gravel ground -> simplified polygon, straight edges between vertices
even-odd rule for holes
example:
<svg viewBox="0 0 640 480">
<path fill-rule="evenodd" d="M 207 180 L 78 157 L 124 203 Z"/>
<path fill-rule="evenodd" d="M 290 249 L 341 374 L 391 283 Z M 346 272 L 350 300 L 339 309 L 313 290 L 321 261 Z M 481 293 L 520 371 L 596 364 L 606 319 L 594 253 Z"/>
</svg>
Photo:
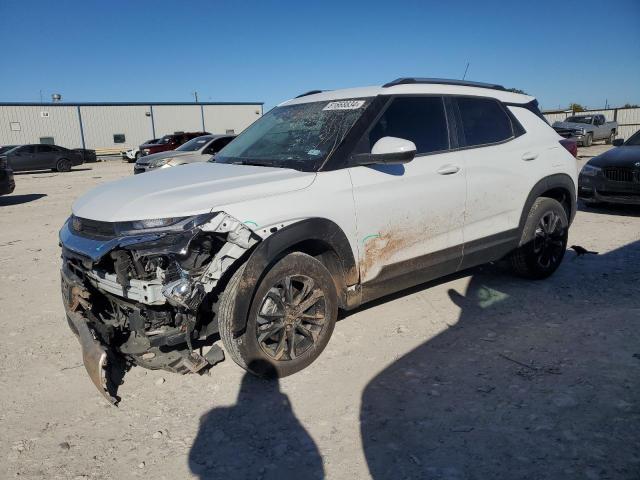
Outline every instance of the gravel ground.
<svg viewBox="0 0 640 480">
<path fill-rule="evenodd" d="M 273 479 L 277 478 L 386 479 L 420 478 L 473 479 L 590 479 L 640 479 L 640 209 L 580 209 L 571 230 L 570 241 L 601 253 L 578 258 L 570 251 L 558 272 L 545 282 L 528 282 L 512 277 L 500 264 L 475 269 L 395 295 L 349 314 L 338 323 L 328 347 L 317 362 L 301 373 L 272 384 L 246 375 L 229 359 L 204 376 L 182 376 L 133 368 L 120 389 L 121 407 L 110 407 L 95 390 L 82 368 L 79 345 L 65 323 L 60 297 L 58 229 L 69 214 L 72 201 L 92 186 L 130 174 L 132 166 L 116 160 L 83 166 L 70 173 L 29 173 L 16 175 L 16 193 L 0 198 L 0 312 L 0 430 L 0 478 L 84 479 L 175 478 Z M 582 161 L 607 147 L 581 149 Z"/>
</svg>

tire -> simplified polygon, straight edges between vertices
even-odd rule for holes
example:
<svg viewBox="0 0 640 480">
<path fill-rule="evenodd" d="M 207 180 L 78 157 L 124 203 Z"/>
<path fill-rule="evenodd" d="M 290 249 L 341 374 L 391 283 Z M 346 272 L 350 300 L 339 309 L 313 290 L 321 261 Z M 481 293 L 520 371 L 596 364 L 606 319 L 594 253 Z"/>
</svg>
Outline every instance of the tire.
<svg viewBox="0 0 640 480">
<path fill-rule="evenodd" d="M 543 279 L 552 275 L 562 262 L 566 249 L 568 234 L 568 220 L 566 211 L 559 202 L 550 198 L 538 197 L 533 204 L 526 220 L 519 246 L 510 256 L 510 261 L 512 268 L 517 275 L 531 279 Z"/>
<path fill-rule="evenodd" d="M 616 134 L 616 132 L 615 131 L 611 131 L 610 136 L 605 140 L 605 144 L 609 144 L 608 145 L 612 144 L 615 138 Z"/>
<path fill-rule="evenodd" d="M 71 169 L 72 165 L 70 160 L 64 158 L 57 160 L 56 166 L 56 170 L 59 172 L 69 172 Z"/>
<path fill-rule="evenodd" d="M 262 277 L 252 300 L 245 330 L 239 335 L 235 336 L 233 325 L 235 302 L 238 287 L 244 271 L 244 266 L 234 273 L 221 296 L 218 311 L 219 331 L 225 348 L 233 360 L 244 369 L 256 375 L 266 377 L 284 377 L 300 371 L 312 363 L 326 347 L 334 328 L 338 311 L 335 285 L 331 275 L 321 262 L 303 253 L 295 252 L 287 255 L 272 266 Z M 309 307 L 297 313 L 291 310 L 306 302 Z"/>
<path fill-rule="evenodd" d="M 591 133 L 588 133 L 582 143 L 582 146 L 585 147 L 589 147 L 591 146 L 593 141 L 593 137 Z"/>
</svg>

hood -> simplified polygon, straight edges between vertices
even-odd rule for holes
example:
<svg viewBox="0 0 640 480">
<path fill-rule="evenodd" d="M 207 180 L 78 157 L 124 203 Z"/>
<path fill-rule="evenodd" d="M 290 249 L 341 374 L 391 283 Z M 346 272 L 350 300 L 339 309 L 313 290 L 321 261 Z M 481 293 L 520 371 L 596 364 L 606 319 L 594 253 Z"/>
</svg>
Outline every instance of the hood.
<svg viewBox="0 0 640 480">
<path fill-rule="evenodd" d="M 624 146 L 613 148 L 602 154 L 595 157 L 587 162 L 589 165 L 601 167 L 617 166 L 618 167 L 636 167 L 640 169 L 640 146 Z"/>
<path fill-rule="evenodd" d="M 136 162 L 139 164 L 148 164 L 156 160 L 158 160 L 193 154 L 198 152 L 190 152 L 171 150 L 169 151 L 165 151 L 152 154 L 142 157 Z"/>
<path fill-rule="evenodd" d="M 552 126 L 555 128 L 575 129 L 588 128 L 593 126 L 589 124 L 578 123 L 568 122 L 554 122 Z"/>
<path fill-rule="evenodd" d="M 255 166 L 209 163 L 205 162 L 186 165 L 175 168 L 162 169 L 104 184 L 90 191 L 75 202 L 72 208 L 73 213 L 79 217 L 108 222 L 188 216 L 209 212 L 223 205 L 272 196 L 306 188 L 313 182 L 316 172 L 302 172 L 290 169 Z"/>
</svg>

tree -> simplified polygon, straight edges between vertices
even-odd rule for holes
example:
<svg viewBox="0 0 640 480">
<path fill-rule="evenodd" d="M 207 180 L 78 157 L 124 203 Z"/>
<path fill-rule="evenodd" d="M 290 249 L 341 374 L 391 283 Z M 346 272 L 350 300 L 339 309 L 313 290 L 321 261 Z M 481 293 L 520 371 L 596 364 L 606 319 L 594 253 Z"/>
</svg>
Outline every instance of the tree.
<svg viewBox="0 0 640 480">
<path fill-rule="evenodd" d="M 586 107 L 580 104 L 576 103 L 570 103 L 569 108 L 571 110 L 574 112 L 581 112 L 585 111 Z"/>
<path fill-rule="evenodd" d="M 520 89 L 514 88 L 508 88 L 507 91 L 513 92 L 515 93 L 529 95 L 526 92 Z"/>
<path fill-rule="evenodd" d="M 621 108 L 639 108 L 639 105 L 635 104 L 631 104 L 627 103 Z"/>
</svg>

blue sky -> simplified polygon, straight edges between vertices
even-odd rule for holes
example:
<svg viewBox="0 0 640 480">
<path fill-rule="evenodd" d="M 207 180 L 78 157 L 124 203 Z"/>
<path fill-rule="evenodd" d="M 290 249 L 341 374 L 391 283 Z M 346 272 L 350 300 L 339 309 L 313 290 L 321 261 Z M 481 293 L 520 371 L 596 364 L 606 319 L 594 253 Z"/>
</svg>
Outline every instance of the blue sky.
<svg viewBox="0 0 640 480">
<path fill-rule="evenodd" d="M 536 96 L 544 108 L 556 108 L 574 101 L 592 107 L 640 102 L 640 0 L 488 1 L 317 1 L 135 1 L 58 1 L 0 0 L 0 46 L 1 50 L 0 101 L 39 101 L 41 89 L 47 101 L 53 91 L 61 93 L 64 101 L 190 101 L 196 89 L 201 101 L 264 101 L 267 108 L 307 90 L 380 84 L 400 76 L 461 78 L 469 61 L 468 79 L 493 82 L 524 90 Z"/>
</svg>

